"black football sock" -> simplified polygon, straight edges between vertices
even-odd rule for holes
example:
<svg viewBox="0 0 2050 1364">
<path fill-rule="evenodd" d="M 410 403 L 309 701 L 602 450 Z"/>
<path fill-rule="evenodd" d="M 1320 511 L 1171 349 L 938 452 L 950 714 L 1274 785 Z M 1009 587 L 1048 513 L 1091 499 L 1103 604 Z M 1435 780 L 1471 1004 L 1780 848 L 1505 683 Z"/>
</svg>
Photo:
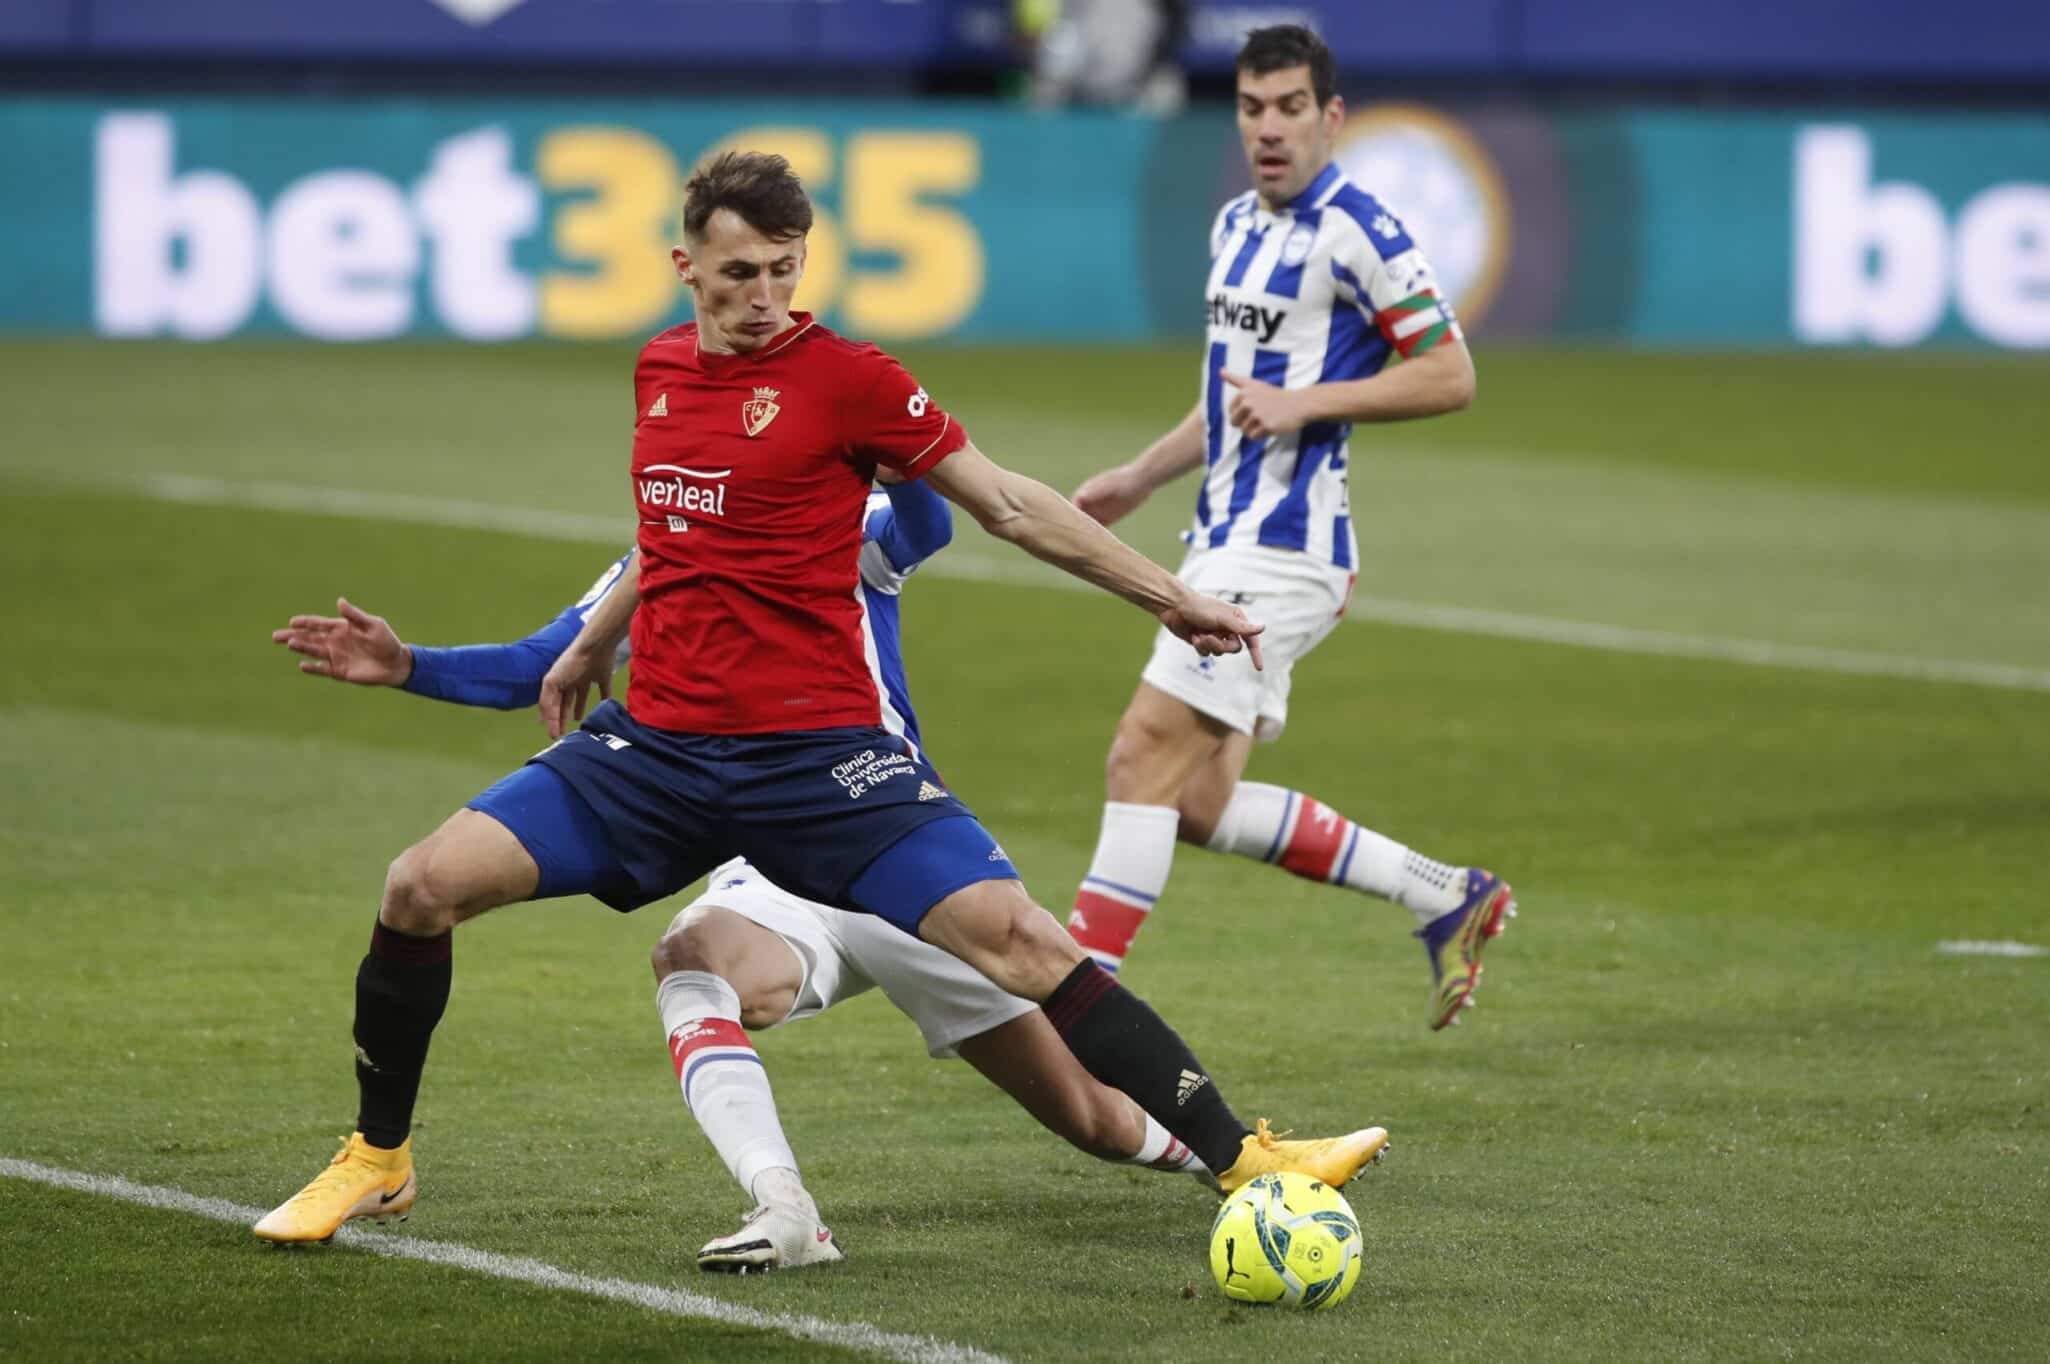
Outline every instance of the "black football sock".
<svg viewBox="0 0 2050 1364">
<path fill-rule="evenodd" d="M 360 1102 L 357 1127 L 372 1146 L 396 1150 L 407 1138 L 431 1036 L 447 1005 L 452 977 L 452 933 L 446 932 L 431 938 L 410 937 L 380 924 L 375 925 L 371 947 L 357 971 L 354 1034 Z"/>
<path fill-rule="evenodd" d="M 1213 1172 L 1223 1173 L 1235 1163 L 1248 1128 L 1237 1118 L 1183 1040 L 1157 1013 L 1093 961 L 1084 959 L 1045 1000 L 1043 1010 L 1079 1061 L 1101 1083 L 1124 1092 L 1166 1129 L 1192 1149 Z"/>
</svg>

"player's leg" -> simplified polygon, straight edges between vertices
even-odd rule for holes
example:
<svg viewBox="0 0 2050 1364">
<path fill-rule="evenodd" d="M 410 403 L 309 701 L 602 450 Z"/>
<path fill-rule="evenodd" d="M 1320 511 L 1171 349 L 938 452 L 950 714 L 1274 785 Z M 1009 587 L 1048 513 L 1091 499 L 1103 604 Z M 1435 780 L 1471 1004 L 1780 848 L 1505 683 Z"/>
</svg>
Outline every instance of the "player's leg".
<svg viewBox="0 0 2050 1364">
<path fill-rule="evenodd" d="M 1487 940 L 1500 934 L 1516 910 L 1512 887 L 1488 870 L 1442 863 L 1357 823 L 1309 795 L 1268 784 L 1238 780 L 1229 758 L 1243 736 L 1235 736 L 1224 754 L 1185 785 L 1181 802 L 1183 839 L 1215 850 L 1268 862 L 1305 879 L 1340 886 L 1388 900 L 1409 909 L 1415 920 L 1414 936 L 1424 943 L 1434 976 L 1427 1017 L 1434 1030 L 1456 1021 L 1461 1008 L 1470 1001 L 1481 976 L 1481 951 Z"/>
<path fill-rule="evenodd" d="M 448 1001 L 452 974 L 453 926 L 508 902 L 600 889 L 617 883 L 620 869 L 595 815 L 548 769 L 530 764 L 503 780 L 394 860 L 388 872 L 371 944 L 357 971 L 354 1035 L 359 1104 L 357 1127 L 323 1174 L 254 1225 L 256 1236 L 274 1242 L 325 1241 L 344 1221 L 360 1217 L 380 1220 L 406 1215 L 416 1194 L 409 1130 L 429 1044 Z"/>
<path fill-rule="evenodd" d="M 1235 733 L 1224 721 L 1202 712 L 1147 680 L 1141 682 L 1119 722 L 1106 763 L 1106 799 L 1097 846 L 1068 920 L 1068 930 L 1101 966 L 1118 971 L 1133 940 L 1168 882 L 1181 818 L 1178 805 L 1184 785 L 1215 762 Z"/>
<path fill-rule="evenodd" d="M 868 733 L 821 733 L 800 744 L 780 737 L 733 765 L 745 775 L 732 784 L 726 815 L 739 850 L 779 884 L 816 900 L 876 916 L 957 956 L 1012 994 L 1042 1005 L 1078 1061 L 1101 1083 L 1124 1092 L 1194 1151 L 1228 1188 L 1284 1164 L 1340 1185 L 1386 1144 L 1378 1127 L 1328 1142 L 1286 1143 L 1239 1123 L 1182 1040 L 1153 1011 L 1090 959 L 1060 925 L 1025 893 L 1006 854 L 926 762 L 900 741 Z"/>
<path fill-rule="evenodd" d="M 1165 889 L 1181 819 L 1179 805 L 1184 787 L 1218 756 L 1231 736 L 1255 734 L 1262 700 L 1276 674 L 1287 674 L 1295 641 L 1271 594 L 1254 590 L 1262 585 L 1263 565 L 1221 550 L 1191 554 L 1180 574 L 1193 587 L 1245 605 L 1262 623 L 1266 671 L 1255 669 L 1249 654 L 1205 658 L 1165 630 L 1158 631 L 1140 682 L 1117 727 L 1106 762 L 1106 801 L 1099 838 L 1087 876 L 1077 893 L 1068 927 L 1100 965 L 1118 971 L 1144 921 Z"/>
<path fill-rule="evenodd" d="M 407 1142 L 420 1079 L 432 1034 L 446 1007 L 452 976 L 452 931 L 457 924 L 496 907 L 530 898 L 539 883 L 539 866 L 511 830 L 493 816 L 468 807 L 451 815 L 434 833 L 405 850 L 389 866 L 369 951 L 358 967 L 353 1031 L 360 1102 L 357 1128 L 371 1147 L 393 1151 Z"/>
<path fill-rule="evenodd" d="M 1100 1084 L 1082 1067 L 1040 1010 L 1034 1009 L 957 1043 L 958 1055 L 1014 1099 L 1043 1126 L 1085 1153 L 1109 1161 L 1133 1164 L 1168 1172 L 1188 1173 L 1215 1189 L 1215 1178 L 1190 1149 L 1140 1108 L 1129 1096 Z"/>
<path fill-rule="evenodd" d="M 1434 860 L 1352 820 L 1309 794 L 1241 779 L 1254 745 L 1250 735 L 1234 733 L 1183 785 L 1178 802 L 1180 841 L 1274 865 L 1303 879 L 1344 887 L 1394 902 L 1410 910 L 1419 928 L 1460 905 L 1464 884 L 1464 869 Z"/>
<path fill-rule="evenodd" d="M 893 1004 L 916 1024 L 934 1057 L 960 1056 L 1010 1095 L 1049 1130 L 1092 1156 L 1170 1171 L 1188 1172 L 1214 1185 L 1214 1179 L 1192 1152 L 1123 1094 L 1102 1085 L 1083 1069 L 1036 1006 L 1003 990 L 958 958 L 872 915 L 850 913 L 813 906 L 840 948 L 850 973 L 881 988 Z M 829 987 L 820 992 L 829 1004 L 834 994 Z"/>
<path fill-rule="evenodd" d="M 737 1271 L 793 1267 L 842 1259 L 799 1175 L 798 1164 L 783 1130 L 766 1070 L 744 1029 L 770 1028 L 790 1016 L 805 988 L 810 963 L 795 943 L 717 901 L 723 893 L 716 888 L 678 914 L 653 950 L 651 961 L 657 981 L 657 1004 L 678 1082 L 688 1110 L 755 1207 L 737 1232 L 707 1242 L 698 1255 L 701 1269 Z M 747 888 L 741 881 L 723 895 L 735 897 Z"/>
<path fill-rule="evenodd" d="M 1515 912 L 1510 886 L 1483 869 L 1449 866 L 1356 823 L 1309 795 L 1241 779 L 1255 740 L 1278 739 L 1286 723 L 1294 667 L 1334 630 L 1350 592 L 1350 577 L 1304 558 L 1236 556 L 1227 552 L 1202 557 L 1195 568 L 1214 588 L 1228 582 L 1268 628 L 1264 638 L 1268 667 L 1257 674 L 1241 660 L 1189 661 L 1187 645 L 1159 639 L 1144 678 L 1197 711 L 1229 725 L 1219 746 L 1176 790 L 1180 840 L 1276 864 L 1298 876 L 1387 898 L 1412 910 L 1434 976 L 1428 1016 L 1434 1030 L 1453 1022 L 1480 980 L 1482 948 Z"/>
<path fill-rule="evenodd" d="M 1152 1009 L 1089 958 L 1052 916 L 1032 901 L 989 836 L 970 816 L 923 825 L 881 854 L 848 891 L 853 906 L 884 917 L 957 956 L 1013 995 L 1040 1003 L 1053 1027 L 1082 1066 L 1103 1085 L 1123 1092 L 1195 1153 L 1228 1190 L 1272 1168 L 1302 1169 L 1337 1187 L 1349 1179 L 1386 1145 L 1386 1132 L 1376 1127 L 1327 1141 L 1281 1142 L 1272 1137 L 1263 1121 L 1256 1132 L 1241 1122 L 1183 1040 Z"/>
</svg>

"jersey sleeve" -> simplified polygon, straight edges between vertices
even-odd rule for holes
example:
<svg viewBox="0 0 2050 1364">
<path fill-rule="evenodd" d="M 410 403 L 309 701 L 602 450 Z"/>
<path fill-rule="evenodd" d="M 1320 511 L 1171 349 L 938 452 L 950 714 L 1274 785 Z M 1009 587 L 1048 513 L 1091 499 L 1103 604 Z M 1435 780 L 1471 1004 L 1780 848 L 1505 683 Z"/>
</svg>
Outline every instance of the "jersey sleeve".
<svg viewBox="0 0 2050 1364">
<path fill-rule="evenodd" d="M 567 610 L 576 615 L 580 625 L 588 616 L 592 608 L 608 594 L 624 572 L 633 553 L 631 549 L 607 568 L 578 601 Z"/>
<path fill-rule="evenodd" d="M 930 488 L 920 483 L 903 483 L 889 486 L 882 495 L 872 497 L 864 522 L 864 541 L 859 564 L 865 586 L 895 595 L 921 563 L 944 548 L 952 540 L 952 511 L 947 502 Z"/>
<path fill-rule="evenodd" d="M 627 556 L 622 556 L 599 578 L 579 601 L 561 611 L 556 617 L 520 642 L 448 647 L 412 646 L 413 668 L 402 689 L 417 695 L 459 704 L 500 709 L 519 709 L 537 703 L 545 673 L 577 637 L 591 609 L 609 593 L 626 567 Z M 614 668 L 626 662 L 624 645 Z"/>
<path fill-rule="evenodd" d="M 968 441 L 965 432 L 893 357 L 868 347 L 854 363 L 846 409 L 848 454 L 887 469 L 907 479 L 919 478 Z"/>
<path fill-rule="evenodd" d="M 1360 232 L 1345 234 L 1333 254 L 1332 267 L 1339 293 L 1354 303 L 1398 353 L 1406 358 L 1423 353 L 1447 340 L 1464 337 L 1450 301 L 1442 295 L 1432 268 L 1398 219 L 1372 199 L 1365 199 L 1366 209 L 1352 214 Z"/>
<path fill-rule="evenodd" d="M 1242 197 L 1228 201 L 1214 217 L 1209 236 L 1209 253 L 1213 262 L 1221 251 L 1230 233 L 1234 215 L 1240 211 Z"/>
</svg>

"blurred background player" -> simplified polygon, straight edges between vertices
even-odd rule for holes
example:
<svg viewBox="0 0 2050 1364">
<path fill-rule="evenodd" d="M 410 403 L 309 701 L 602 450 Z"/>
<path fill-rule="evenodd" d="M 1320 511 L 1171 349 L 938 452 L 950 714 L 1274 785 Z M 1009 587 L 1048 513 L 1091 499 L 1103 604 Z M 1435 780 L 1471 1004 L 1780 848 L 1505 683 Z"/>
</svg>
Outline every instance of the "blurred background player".
<svg viewBox="0 0 2050 1364">
<path fill-rule="evenodd" d="M 1155 116 L 1176 114 L 1186 102 L 1186 78 L 1178 57 L 1189 30 L 1189 0 L 1021 0 L 1016 12 L 1020 30 L 1036 39 L 1031 87 L 1033 103 L 1043 106 L 1074 104 L 1124 108 Z"/>
<path fill-rule="evenodd" d="M 1184 419 L 1134 460 L 1084 482 L 1075 502 L 1107 525 L 1128 514 L 1163 484 L 1204 466 L 1182 580 L 1241 605 L 1266 624 L 1264 672 L 1244 657 L 1204 657 L 1163 631 L 1112 742 L 1100 839 L 1068 925 L 1096 961 L 1116 971 L 1167 883 L 1176 839 L 1276 864 L 1296 875 L 1390 899 L 1412 911 L 1434 975 L 1429 1026 L 1453 1023 L 1480 979 L 1482 947 L 1514 910 L 1510 886 L 1487 871 L 1444 864 L 1359 825 L 1310 795 L 1241 779 L 1255 741 L 1275 740 L 1285 724 L 1292 668 L 1338 624 L 1359 562 L 1345 477 L 1351 424 L 1424 418 L 1465 408 L 1475 393 L 1474 369 L 1450 305 L 1402 224 L 1333 163 L 1333 143 L 1345 116 L 1333 54 L 1314 33 L 1292 25 L 1254 30 L 1237 58 L 1238 125 L 1255 188 L 1227 202 L 1213 225 L 1202 396 Z"/>
<path fill-rule="evenodd" d="M 541 710 L 559 741 L 469 803 L 393 862 L 355 989 L 359 1127 L 325 1171 L 255 1225 L 259 1238 L 290 1243 L 324 1239 L 351 1216 L 376 1215 L 414 1194 L 410 1131 L 425 1057 L 449 997 L 454 926 L 507 904 L 588 893 L 623 911 L 669 896 L 738 853 L 792 892 L 878 917 L 959 957 L 1007 991 L 1040 1004 L 1077 1060 L 1104 1084 L 1123 1091 L 1197 1154 L 1228 1190 L 1270 1169 L 1296 1169 L 1340 1185 L 1386 1145 L 1378 1126 L 1334 1139 L 1288 1141 L 1240 1121 L 1186 1043 L 1158 1014 L 1090 960 L 1028 894 L 996 840 L 915 749 L 884 730 L 859 604 L 860 513 L 876 477 L 927 479 L 989 532 L 1144 609 L 1205 652 L 1258 651 L 1260 626 L 1235 607 L 1183 585 L 1040 483 L 995 466 L 895 360 L 792 311 L 814 213 L 802 184 L 781 155 L 728 151 L 707 161 L 688 183 L 673 268 L 693 293 L 696 321 L 656 335 L 636 364 L 631 484 L 640 526 L 638 551 L 542 681 Z M 635 662 L 628 705 L 607 699 L 572 733 L 591 685 L 608 686 L 630 624 Z"/>
<path fill-rule="evenodd" d="M 813 1016 L 876 986 L 917 1025 L 931 1055 L 963 1058 L 1052 1131 L 1089 1155 L 1209 1179 L 1199 1160 L 1124 1095 L 1099 1084 L 1082 1069 L 1036 1007 L 999 989 L 957 959 L 880 921 L 791 895 L 739 858 L 711 872 L 704 891 L 677 914 L 652 952 L 658 1010 L 687 1106 L 737 1181 L 757 1203 L 737 1233 L 711 1240 L 698 1255 L 705 1269 L 767 1269 L 836 1261 L 842 1257 L 801 1178 L 759 1056 L 736 1025 L 750 1032 Z M 515 643 L 438 648 L 404 644 L 388 622 L 340 599 L 337 616 L 297 615 L 271 638 L 299 655 L 301 672 L 364 686 L 385 686 L 464 705 L 520 710 L 537 702 L 545 673 L 623 572 L 631 552 L 609 567 L 582 598 L 528 637 Z M 900 484 L 872 497 L 865 515 L 861 594 L 871 671 L 885 700 L 884 727 L 916 746 L 921 743 L 900 650 L 897 596 L 913 571 L 952 537 L 948 504 L 921 484 Z"/>
</svg>

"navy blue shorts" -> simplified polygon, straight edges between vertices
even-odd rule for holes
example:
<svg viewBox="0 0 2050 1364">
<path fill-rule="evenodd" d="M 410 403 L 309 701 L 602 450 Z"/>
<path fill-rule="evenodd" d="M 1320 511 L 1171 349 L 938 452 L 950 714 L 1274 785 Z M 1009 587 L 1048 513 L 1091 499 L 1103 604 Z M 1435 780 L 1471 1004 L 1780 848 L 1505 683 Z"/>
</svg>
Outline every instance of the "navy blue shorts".
<svg viewBox="0 0 2050 1364">
<path fill-rule="evenodd" d="M 542 870 L 535 898 L 588 893 L 623 912 L 674 894 L 732 856 L 744 856 L 777 885 L 802 898 L 876 915 L 914 934 L 927 909 L 947 895 L 982 880 L 1017 878 L 1015 868 L 966 805 L 944 788 L 936 771 L 903 740 L 880 729 L 847 728 L 745 736 L 692 735 L 642 726 L 615 700 L 594 709 L 582 726 L 468 804 L 512 830 Z"/>
</svg>

